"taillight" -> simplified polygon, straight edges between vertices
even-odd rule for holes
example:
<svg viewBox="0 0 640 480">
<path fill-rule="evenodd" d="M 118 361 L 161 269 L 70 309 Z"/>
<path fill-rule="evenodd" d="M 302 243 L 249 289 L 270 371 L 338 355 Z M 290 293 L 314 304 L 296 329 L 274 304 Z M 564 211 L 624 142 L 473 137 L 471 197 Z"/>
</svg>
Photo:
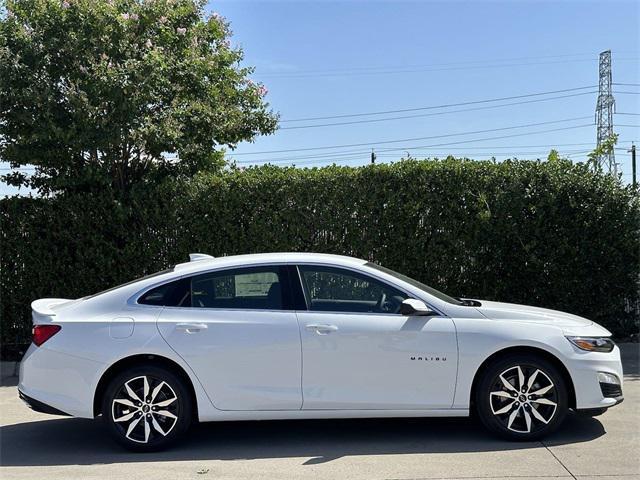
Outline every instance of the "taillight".
<svg viewBox="0 0 640 480">
<path fill-rule="evenodd" d="M 61 330 L 61 325 L 46 324 L 41 325 L 34 325 L 32 332 L 32 341 L 36 346 L 40 346 Z"/>
</svg>

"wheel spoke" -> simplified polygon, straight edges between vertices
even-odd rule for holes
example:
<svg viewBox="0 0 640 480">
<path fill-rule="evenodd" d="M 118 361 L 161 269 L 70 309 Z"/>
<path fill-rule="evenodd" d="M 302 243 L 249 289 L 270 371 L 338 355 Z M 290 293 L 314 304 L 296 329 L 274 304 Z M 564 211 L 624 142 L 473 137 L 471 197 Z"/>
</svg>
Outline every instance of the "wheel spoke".
<svg viewBox="0 0 640 480">
<path fill-rule="evenodd" d="M 164 416 L 169 418 L 176 419 L 177 419 L 177 416 L 170 412 L 165 410 L 160 410 L 155 412 L 156 414 Z"/>
<path fill-rule="evenodd" d="M 540 371 L 541 370 L 537 369 L 535 371 L 530 377 L 527 383 L 527 391 L 530 391 L 534 383 L 537 376 Z"/>
<path fill-rule="evenodd" d="M 524 383 L 525 379 L 524 374 L 521 367 L 519 366 L 517 366 L 518 378 L 518 388 L 521 389 L 524 387 Z"/>
<path fill-rule="evenodd" d="M 142 402 L 142 401 L 138 396 L 131 388 L 129 385 L 129 382 L 126 382 L 124 386 L 129 396 L 134 400 L 139 401 L 137 402 Z"/>
<path fill-rule="evenodd" d="M 512 408 L 515 402 L 516 401 L 514 401 L 503 407 L 498 410 L 494 411 L 494 414 L 498 415 L 506 413 Z"/>
<path fill-rule="evenodd" d="M 148 398 L 149 394 L 149 389 L 150 389 L 148 380 L 146 376 L 143 376 L 143 396 L 145 401 Z"/>
<path fill-rule="evenodd" d="M 125 399 L 114 399 L 113 401 L 114 403 L 118 403 L 134 408 L 136 408 L 136 406 L 131 400 Z"/>
<path fill-rule="evenodd" d="M 550 391 L 553 387 L 555 385 L 551 384 L 538 390 L 534 392 L 530 392 L 530 394 L 535 395 L 543 395 Z"/>
<path fill-rule="evenodd" d="M 114 422 L 125 422 L 133 418 L 136 412 L 137 411 L 133 411 L 118 418 L 114 418 Z"/>
<path fill-rule="evenodd" d="M 527 428 L 526 432 L 530 432 L 531 430 L 531 425 L 532 421 L 531 420 L 531 416 L 525 408 L 523 411 L 523 412 Z"/>
<path fill-rule="evenodd" d="M 537 399 L 533 399 L 529 402 L 541 404 L 554 406 L 554 407 L 558 405 L 554 402 L 548 399 L 544 398 L 541 398 Z"/>
<path fill-rule="evenodd" d="M 147 418 L 145 418 L 144 423 L 144 429 L 145 433 L 144 442 L 147 443 L 149 439 L 150 433 L 150 427 L 149 422 Z"/>
<path fill-rule="evenodd" d="M 508 428 L 511 429 L 511 427 L 520 409 L 519 407 L 518 409 L 514 410 L 509 417 L 508 422 Z"/>
<path fill-rule="evenodd" d="M 547 422 L 549 421 L 545 419 L 535 407 L 531 407 L 531 412 L 535 418 L 545 424 L 549 423 Z"/>
<path fill-rule="evenodd" d="M 155 429 L 161 434 L 164 436 L 168 435 L 167 434 L 161 427 L 157 421 L 154 414 L 153 416 L 152 414 L 152 424 Z"/>
<path fill-rule="evenodd" d="M 518 391 L 509 381 L 504 378 L 502 374 L 499 377 L 504 386 L 509 390 L 517 393 Z"/>
<path fill-rule="evenodd" d="M 490 392 L 490 395 L 492 395 L 500 397 L 509 398 L 509 399 L 513 398 L 513 395 L 508 393 L 509 392 L 501 391 L 493 391 L 495 392 Z"/>
<path fill-rule="evenodd" d="M 127 438 L 130 438 L 130 435 L 134 429 L 138 424 L 142 418 L 143 417 L 139 417 L 132 422 L 131 422 L 127 430 L 126 435 Z"/>
<path fill-rule="evenodd" d="M 166 407 L 178 399 L 175 397 L 170 399 L 169 399 L 153 404 L 153 406 L 160 407 Z"/>
<path fill-rule="evenodd" d="M 151 400 L 152 404 L 160 391 L 165 384 L 165 382 L 163 381 L 157 385 L 153 390 L 151 394 Z"/>
</svg>

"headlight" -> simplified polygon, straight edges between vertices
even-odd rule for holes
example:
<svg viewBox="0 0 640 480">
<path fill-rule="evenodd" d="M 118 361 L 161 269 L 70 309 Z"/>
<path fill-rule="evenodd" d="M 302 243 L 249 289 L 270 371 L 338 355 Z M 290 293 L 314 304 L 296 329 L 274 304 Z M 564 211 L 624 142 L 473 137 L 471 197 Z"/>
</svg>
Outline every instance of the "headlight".
<svg viewBox="0 0 640 480">
<path fill-rule="evenodd" d="M 611 352 L 616 344 L 608 337 L 588 337 L 570 336 L 565 337 L 573 344 L 582 350 L 588 351 L 601 352 Z"/>
</svg>

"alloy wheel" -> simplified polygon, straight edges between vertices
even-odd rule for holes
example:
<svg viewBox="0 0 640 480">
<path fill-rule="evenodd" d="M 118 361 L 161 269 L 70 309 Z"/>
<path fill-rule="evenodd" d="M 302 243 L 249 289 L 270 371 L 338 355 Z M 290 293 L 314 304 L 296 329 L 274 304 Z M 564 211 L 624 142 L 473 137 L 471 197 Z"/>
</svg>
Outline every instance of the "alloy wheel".
<svg viewBox="0 0 640 480">
<path fill-rule="evenodd" d="M 504 427 L 513 432 L 524 434 L 534 433 L 544 428 L 553 418 L 558 408 L 558 402 L 557 389 L 550 377 L 538 367 L 524 365 L 517 365 L 508 368 L 497 376 L 489 393 L 489 403 L 492 413 Z"/>
<path fill-rule="evenodd" d="M 179 418 L 179 400 L 174 390 L 166 381 L 147 375 L 135 377 L 125 382 L 118 390 L 112 402 L 112 420 L 126 438 L 136 443 L 149 443 L 160 437 L 165 437 L 171 432 L 178 422 Z"/>
</svg>

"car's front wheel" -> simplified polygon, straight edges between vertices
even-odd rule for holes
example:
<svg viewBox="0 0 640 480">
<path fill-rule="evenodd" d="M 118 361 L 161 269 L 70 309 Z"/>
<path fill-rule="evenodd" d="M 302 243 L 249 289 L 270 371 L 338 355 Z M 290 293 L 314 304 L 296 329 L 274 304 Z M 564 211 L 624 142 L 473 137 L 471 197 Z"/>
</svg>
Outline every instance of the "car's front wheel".
<svg viewBox="0 0 640 480">
<path fill-rule="evenodd" d="M 549 434 L 558 428 L 566 416 L 568 409 L 568 400 L 567 387 L 563 377 L 556 367 L 545 359 L 534 355 L 509 355 L 494 362 L 486 368 L 479 382 L 475 399 L 478 416 L 482 423 L 490 430 L 508 439 L 524 441 L 535 440 Z"/>
<path fill-rule="evenodd" d="M 146 365 L 127 370 L 114 377 L 107 387 L 103 398 L 102 413 L 108 429 L 117 442 L 129 449 L 137 451 L 154 451 L 164 448 L 185 433 L 191 423 L 192 415 L 191 399 L 183 381 L 170 371 L 151 365 Z"/>
</svg>

